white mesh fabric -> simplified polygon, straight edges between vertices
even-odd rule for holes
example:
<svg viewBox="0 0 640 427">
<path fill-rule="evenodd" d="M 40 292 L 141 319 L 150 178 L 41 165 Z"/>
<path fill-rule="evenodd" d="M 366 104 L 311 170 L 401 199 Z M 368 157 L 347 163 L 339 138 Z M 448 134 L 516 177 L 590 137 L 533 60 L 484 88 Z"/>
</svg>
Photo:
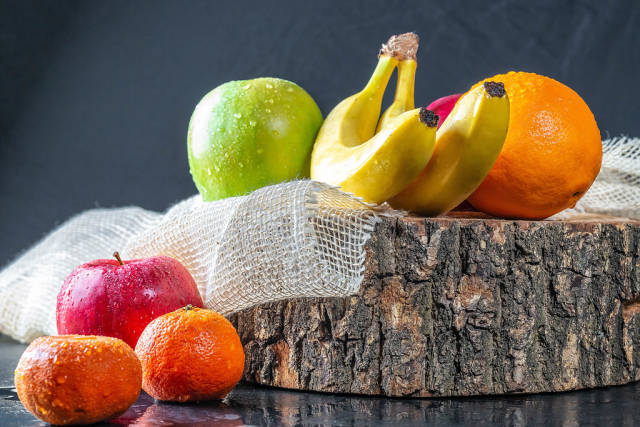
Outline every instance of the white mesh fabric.
<svg viewBox="0 0 640 427">
<path fill-rule="evenodd" d="M 205 204 L 197 195 L 177 204 L 163 214 L 132 208 L 90 210 L 70 219 L 0 272 L 0 331 L 26 343 L 38 336 L 56 334 L 55 314 L 56 296 L 66 276 L 78 265 L 98 258 L 108 258 L 118 249 L 126 259 L 163 254 L 178 259 L 190 270 L 208 307 L 226 314 L 257 304 L 290 297 L 347 296 L 358 291 L 364 272 L 365 245 L 377 220 L 376 211 L 353 197 L 325 185 L 309 181 L 297 181 L 264 188 L 245 196 Z M 640 140 L 622 137 L 603 141 L 603 167 L 595 183 L 574 209 L 560 213 L 552 218 L 561 219 L 587 213 L 607 214 L 640 218 Z"/>
<path fill-rule="evenodd" d="M 231 198 L 211 203 L 204 203 L 198 195 L 176 204 L 163 215 L 138 208 L 98 209 L 85 212 L 67 221 L 0 273 L 0 331 L 21 341 L 28 342 L 41 335 L 57 334 L 55 318 L 56 296 L 67 275 L 78 265 L 95 259 L 110 258 L 115 249 L 126 259 L 158 255 L 172 256 L 183 263 L 192 274 L 208 307 L 225 314 L 257 304 L 289 297 L 320 296 L 341 296 L 356 293 L 362 280 L 364 269 L 364 245 L 370 236 L 377 218 L 375 211 L 355 198 L 323 184 L 307 181 L 297 181 L 264 188 L 242 197 Z"/>
</svg>

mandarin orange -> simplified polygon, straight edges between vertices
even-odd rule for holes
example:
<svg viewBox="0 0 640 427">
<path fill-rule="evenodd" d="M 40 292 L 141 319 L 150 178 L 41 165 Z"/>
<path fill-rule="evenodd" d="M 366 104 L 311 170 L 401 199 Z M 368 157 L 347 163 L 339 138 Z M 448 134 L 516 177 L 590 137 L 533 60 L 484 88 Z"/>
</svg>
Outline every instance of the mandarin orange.
<svg viewBox="0 0 640 427">
<path fill-rule="evenodd" d="M 80 424 L 88 424 L 115 417 L 123 413 L 137 400 L 141 387 L 141 365 L 133 350 L 122 340 L 110 337 L 73 335 L 39 337 L 30 344 L 22 355 L 15 371 L 15 384 L 19 398 L 25 407 L 37 417 L 46 422 L 57 425 Z"/>
<path fill-rule="evenodd" d="M 143 331 L 136 346 L 135 351 L 141 361 L 143 373 L 142 388 L 151 396 L 159 400 L 184 402 L 224 398 L 240 379 L 243 373 L 245 357 L 241 341 L 233 325 L 221 315 L 211 310 L 187 306 L 154 319 Z"/>
<path fill-rule="evenodd" d="M 580 96 L 567 86 L 551 78 L 532 73 L 520 72 L 510 72 L 505 74 L 496 75 L 480 82 L 476 86 L 487 80 L 503 82 L 510 100 L 510 123 L 506 139 L 500 155 L 486 178 L 468 200 L 476 209 L 495 216 L 511 218 L 542 219 L 573 206 L 585 193 L 598 175 L 602 159 L 602 149 L 600 133 L 592 112 Z"/>
</svg>

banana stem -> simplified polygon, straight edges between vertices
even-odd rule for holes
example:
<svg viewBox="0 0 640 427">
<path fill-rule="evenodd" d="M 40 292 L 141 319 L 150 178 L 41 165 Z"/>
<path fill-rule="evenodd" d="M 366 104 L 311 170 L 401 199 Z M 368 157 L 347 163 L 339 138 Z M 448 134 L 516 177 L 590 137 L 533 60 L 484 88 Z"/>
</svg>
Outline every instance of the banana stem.
<svg viewBox="0 0 640 427">
<path fill-rule="evenodd" d="M 412 59 L 400 61 L 398 65 L 398 78 L 395 95 L 394 103 L 398 103 L 404 107 L 404 111 L 408 111 L 414 109 L 414 89 L 415 77 L 417 66 L 417 62 Z"/>
<path fill-rule="evenodd" d="M 387 42 L 388 43 L 383 44 L 381 49 L 379 55 L 387 55 L 396 57 L 399 60 L 406 60 L 411 59 L 416 60 L 416 56 L 419 43 L 419 38 L 417 34 L 411 32 L 392 36 L 391 36 Z"/>
<path fill-rule="evenodd" d="M 394 57 L 385 55 L 381 55 L 377 65 L 370 79 L 363 90 L 365 92 L 381 93 L 381 98 L 393 72 L 399 61 Z"/>
</svg>

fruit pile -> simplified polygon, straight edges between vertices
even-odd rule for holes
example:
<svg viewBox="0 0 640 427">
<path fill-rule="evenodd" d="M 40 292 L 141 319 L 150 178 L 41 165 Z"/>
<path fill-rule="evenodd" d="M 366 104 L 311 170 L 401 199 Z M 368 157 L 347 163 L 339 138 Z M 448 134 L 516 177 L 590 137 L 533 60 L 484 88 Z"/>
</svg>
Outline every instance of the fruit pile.
<svg viewBox="0 0 640 427">
<path fill-rule="evenodd" d="M 376 68 L 363 89 L 339 103 L 322 122 L 318 108 L 309 95 L 295 84 L 277 79 L 261 79 L 226 83 L 205 96 L 195 110 L 189 127 L 188 142 L 191 173 L 205 201 L 244 194 L 262 186 L 308 176 L 315 180 L 333 185 L 373 203 L 388 202 L 393 207 L 429 216 L 444 214 L 466 200 L 479 210 L 498 217 L 542 219 L 574 205 L 595 180 L 600 168 L 602 153 L 600 134 L 592 113 L 582 99 L 570 88 L 550 78 L 530 73 L 516 72 L 495 76 L 473 85 L 466 93 L 445 97 L 424 108 L 414 107 L 414 88 L 417 65 L 418 37 L 413 32 L 391 37 L 381 50 Z M 397 68 L 396 95 L 391 105 L 380 115 L 385 88 Z"/>
<path fill-rule="evenodd" d="M 113 260 L 98 260 L 79 266 L 68 276 L 58 295 L 56 311 L 59 336 L 42 337 L 33 341 L 22 355 L 15 371 L 15 383 L 19 398 L 28 410 L 43 421 L 59 425 L 92 423 L 122 415 L 137 399 L 141 388 L 154 398 L 166 401 L 185 402 L 224 398 L 239 381 L 243 373 L 245 356 L 239 336 L 230 322 L 218 313 L 201 308 L 203 303 L 193 278 L 177 260 L 163 256 L 124 262 L 116 251 Z"/>
<path fill-rule="evenodd" d="M 264 186 L 305 176 L 340 188 L 373 203 L 383 203 L 424 215 L 442 215 L 465 201 L 490 215 L 513 218 L 544 218 L 571 206 L 587 191 L 599 172 L 602 154 L 599 130 L 589 108 L 575 92 L 551 78 L 522 72 L 497 75 L 473 85 L 465 94 L 447 96 L 424 108 L 414 108 L 414 89 L 417 65 L 418 36 L 409 33 L 391 37 L 381 49 L 374 72 L 363 89 L 339 103 L 324 120 L 314 100 L 293 82 L 272 78 L 227 82 L 206 95 L 196 107 L 188 128 L 188 154 L 191 174 L 205 202 L 243 194 Z M 26 408 L 42 420 L 57 424 L 91 423 L 121 415 L 137 398 L 141 388 L 156 399 L 181 402 L 223 398 L 241 379 L 245 357 L 238 334 L 229 321 L 213 311 L 206 310 L 193 277 L 177 260 L 162 256 L 124 262 L 116 252 L 113 260 L 98 260 L 82 265 L 69 275 L 58 294 L 56 318 L 59 336 L 36 339 L 25 351 L 14 374 L 17 391 Z M 392 104 L 380 116 L 385 88 L 397 69 L 396 93 Z"/>
</svg>

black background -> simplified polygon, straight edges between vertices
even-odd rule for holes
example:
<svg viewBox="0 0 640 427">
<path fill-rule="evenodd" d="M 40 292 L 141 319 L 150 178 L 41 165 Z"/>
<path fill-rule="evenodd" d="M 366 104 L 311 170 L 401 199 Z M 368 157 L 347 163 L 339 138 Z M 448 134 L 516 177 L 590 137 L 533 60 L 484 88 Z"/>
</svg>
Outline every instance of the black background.
<svg viewBox="0 0 640 427">
<path fill-rule="evenodd" d="M 196 192 L 187 168 L 186 129 L 193 107 L 205 93 L 225 81 L 272 75 L 297 82 L 313 96 L 325 115 L 338 101 L 362 88 L 375 64 L 378 48 L 391 34 L 415 30 L 421 37 L 415 104 L 424 105 L 441 96 L 466 90 L 472 83 L 484 77 L 514 69 L 536 72 L 554 77 L 576 90 L 591 107 L 604 137 L 623 133 L 640 136 L 640 1 L 620 1 L 380 1 L 182 2 L 102 1 L 82 2 L 1 0 L 0 9 L 0 264 L 6 263 L 48 231 L 72 215 L 88 208 L 135 205 L 159 211 Z"/>
</svg>

